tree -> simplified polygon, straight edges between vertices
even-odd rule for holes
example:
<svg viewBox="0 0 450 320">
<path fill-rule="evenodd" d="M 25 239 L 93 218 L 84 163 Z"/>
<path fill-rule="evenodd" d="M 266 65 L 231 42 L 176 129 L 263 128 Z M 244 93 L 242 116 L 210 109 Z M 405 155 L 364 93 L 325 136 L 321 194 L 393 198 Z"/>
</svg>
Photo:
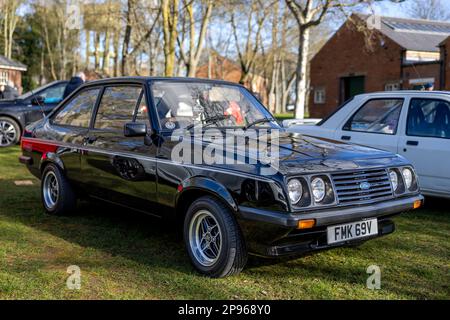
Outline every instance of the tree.
<svg viewBox="0 0 450 320">
<path fill-rule="evenodd" d="M 286 5 L 281 1 L 274 4 L 272 12 L 272 30 L 270 42 L 270 47 L 268 54 L 271 63 L 267 65 L 268 74 L 269 102 L 269 107 L 273 112 L 278 113 L 284 112 L 289 100 L 290 93 L 295 80 L 295 54 L 292 49 L 296 45 L 298 36 L 293 19 Z"/>
<path fill-rule="evenodd" d="M 0 0 L 0 6 L 1 10 L 0 17 L 2 25 L 3 35 L 3 40 L 4 56 L 10 59 L 12 58 L 13 42 L 13 37 L 19 18 L 17 14 L 18 9 L 23 2 L 22 0 Z"/>
<path fill-rule="evenodd" d="M 318 1 L 312 0 L 285 0 L 297 23 L 299 35 L 298 56 L 297 61 L 295 87 L 296 92 L 295 113 L 295 117 L 302 119 L 305 115 L 305 109 L 307 96 L 308 82 L 307 67 L 310 48 L 311 32 L 312 28 L 321 24 L 329 12 L 336 9 L 343 9 L 347 7 L 351 7 L 363 2 L 370 2 L 370 0 L 322 0 Z"/>
<path fill-rule="evenodd" d="M 49 79 L 53 80 L 64 79 L 78 67 L 78 50 L 80 45 L 79 36 L 79 30 L 72 30 L 67 23 L 67 11 L 69 0 L 56 0 L 44 2 L 35 0 L 37 1 L 32 2 L 29 8 L 34 21 L 33 28 L 37 29 L 39 36 L 40 43 L 42 44 L 41 63 L 43 71 L 41 74 L 44 80 Z"/>
<path fill-rule="evenodd" d="M 250 74 L 255 64 L 257 54 L 261 47 L 261 36 L 266 18 L 269 16 L 269 12 L 274 2 L 268 4 L 260 0 L 251 0 L 249 4 L 245 1 L 231 9 L 231 18 L 230 20 L 234 39 L 241 69 L 241 77 L 239 83 L 246 84 L 249 79 Z M 237 21 L 238 11 L 241 16 L 239 20 L 243 21 L 247 20 L 247 24 L 246 28 L 239 28 L 236 19 Z M 249 6 L 249 12 L 244 11 Z"/>
<path fill-rule="evenodd" d="M 148 56 L 149 74 L 153 74 L 151 70 L 155 59 L 153 50 L 161 38 L 159 33 L 157 32 L 160 25 L 161 7 L 145 0 L 143 1 L 138 1 L 133 11 L 133 17 L 132 21 L 133 25 L 133 32 L 130 36 L 131 43 L 129 44 L 130 49 L 127 54 L 127 59 L 131 65 L 133 63 L 134 71 L 137 75 L 141 75 L 143 62 L 143 56 Z"/>
<path fill-rule="evenodd" d="M 164 72 L 165 76 L 170 77 L 174 75 L 176 43 L 178 35 L 177 26 L 178 28 L 179 10 L 179 0 L 162 0 L 161 3 L 162 14 L 163 24 L 164 46 L 165 68 Z"/>
<path fill-rule="evenodd" d="M 198 6 L 194 6 L 194 0 L 185 0 L 183 1 L 187 14 L 189 33 L 189 49 L 186 54 L 183 47 L 183 41 L 178 40 L 179 43 L 180 55 L 185 64 L 187 72 L 186 73 L 188 77 L 195 77 L 198 64 L 204 48 L 204 43 L 209 23 L 214 5 L 214 0 L 205 0 L 199 1 Z M 199 34 L 197 36 L 196 23 L 197 18 L 194 12 L 196 8 L 199 13 L 200 17 L 197 19 L 200 20 Z"/>
</svg>

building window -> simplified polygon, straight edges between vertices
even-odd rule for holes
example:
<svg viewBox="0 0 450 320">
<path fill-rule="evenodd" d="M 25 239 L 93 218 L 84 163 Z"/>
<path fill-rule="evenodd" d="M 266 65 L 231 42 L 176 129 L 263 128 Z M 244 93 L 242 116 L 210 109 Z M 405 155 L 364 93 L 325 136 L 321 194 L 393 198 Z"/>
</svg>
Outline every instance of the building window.
<svg viewBox="0 0 450 320">
<path fill-rule="evenodd" d="M 326 100 L 326 92 L 324 88 L 316 88 L 314 92 L 314 103 L 317 104 L 324 104 Z"/>
<path fill-rule="evenodd" d="M 0 71 L 0 84 L 4 84 L 5 85 L 7 84 L 9 79 L 8 74 L 8 72 L 4 71 Z"/>
<path fill-rule="evenodd" d="M 400 90 L 400 83 L 389 83 L 385 85 L 385 91 L 396 91 Z"/>
</svg>

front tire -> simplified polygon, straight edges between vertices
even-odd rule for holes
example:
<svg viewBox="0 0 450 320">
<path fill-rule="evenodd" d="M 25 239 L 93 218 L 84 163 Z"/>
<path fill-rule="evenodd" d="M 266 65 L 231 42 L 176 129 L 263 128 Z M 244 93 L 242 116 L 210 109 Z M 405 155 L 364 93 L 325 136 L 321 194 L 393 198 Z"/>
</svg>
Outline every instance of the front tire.
<svg viewBox="0 0 450 320">
<path fill-rule="evenodd" d="M 21 135 L 21 130 L 19 124 L 14 120 L 10 118 L 6 117 L 0 117 L 0 147 L 8 147 L 14 145 L 15 145 L 19 142 Z"/>
<path fill-rule="evenodd" d="M 41 184 L 41 194 L 43 206 L 47 213 L 54 215 L 62 215 L 70 213 L 76 208 L 76 197 L 72 188 L 67 179 L 56 165 L 50 164 L 45 167 L 42 175 Z"/>
<path fill-rule="evenodd" d="M 184 227 L 184 239 L 189 256 L 193 265 L 200 273 L 213 278 L 222 278 L 240 273 L 247 263 L 247 250 L 242 237 L 240 228 L 231 211 L 226 205 L 212 197 L 206 196 L 195 201 L 189 208 L 185 218 Z"/>
</svg>

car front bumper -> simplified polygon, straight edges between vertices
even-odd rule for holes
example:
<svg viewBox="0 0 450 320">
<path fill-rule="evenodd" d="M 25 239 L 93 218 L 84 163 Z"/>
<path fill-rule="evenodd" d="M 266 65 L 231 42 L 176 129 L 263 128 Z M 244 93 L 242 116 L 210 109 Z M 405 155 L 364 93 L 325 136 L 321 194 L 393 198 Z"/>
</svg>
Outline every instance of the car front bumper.
<svg viewBox="0 0 450 320">
<path fill-rule="evenodd" d="M 312 251 L 321 250 L 342 246 L 357 244 L 378 237 L 392 233 L 395 229 L 394 223 L 390 220 L 392 216 L 415 209 L 413 205 L 419 201 L 422 205 L 425 198 L 421 195 L 415 195 L 410 197 L 402 198 L 366 205 L 354 206 L 342 208 L 336 208 L 305 213 L 289 214 L 288 213 L 267 211 L 255 208 L 240 207 L 238 218 L 250 252 L 260 255 L 272 257 L 307 253 Z M 371 218 L 378 218 L 378 235 L 362 239 L 354 240 L 332 245 L 327 245 L 327 227 L 342 224 L 364 220 Z M 302 230 L 296 229 L 300 220 L 315 220 L 314 228 Z"/>
</svg>

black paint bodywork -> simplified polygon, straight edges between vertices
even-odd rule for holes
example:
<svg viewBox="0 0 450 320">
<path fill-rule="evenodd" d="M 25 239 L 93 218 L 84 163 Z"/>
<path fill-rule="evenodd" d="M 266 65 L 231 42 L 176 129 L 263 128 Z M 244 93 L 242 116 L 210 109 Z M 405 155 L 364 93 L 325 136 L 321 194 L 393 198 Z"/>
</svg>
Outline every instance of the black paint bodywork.
<svg viewBox="0 0 450 320">
<path fill-rule="evenodd" d="M 40 106 L 32 103 L 33 98 L 38 97 L 45 91 L 52 88 L 60 85 L 67 84 L 67 81 L 56 81 L 47 85 L 30 92 L 25 99 L 20 97 L 14 100 L 0 100 L 0 116 L 4 117 L 8 117 L 16 121 L 20 126 L 22 131 L 27 125 L 43 118 L 43 113 L 48 114 L 58 105 L 60 101 L 47 103 L 43 102 Z"/>
<path fill-rule="evenodd" d="M 28 127 L 23 137 L 21 162 L 26 164 L 31 172 L 39 178 L 46 163 L 54 163 L 60 167 L 77 190 L 90 196 L 163 218 L 182 219 L 186 210 L 195 199 L 204 195 L 212 195 L 226 204 L 235 214 L 250 252 L 265 256 L 278 256 L 304 253 L 333 247 L 326 244 L 326 226 L 378 217 L 379 221 L 379 236 L 391 233 L 395 228 L 390 218 L 396 214 L 413 209 L 413 203 L 424 198 L 418 193 L 355 205 L 343 205 L 335 204 L 318 208 L 299 209 L 291 206 L 287 197 L 286 185 L 288 178 L 319 173 L 345 172 L 410 165 L 404 158 L 387 152 L 282 131 L 280 135 L 280 171 L 270 176 L 260 175 L 261 164 L 231 165 L 188 165 L 171 161 L 171 150 L 177 142 L 171 141 L 170 134 L 160 127 L 151 94 L 152 81 L 212 81 L 193 79 L 138 78 L 118 78 L 98 81 L 83 85 L 72 96 L 86 88 L 125 84 L 141 85 L 146 92 L 150 118 L 147 137 L 128 138 L 121 132 L 110 132 L 87 128 L 64 127 L 51 124 L 52 115 Z M 316 219 L 316 225 L 313 229 L 297 230 L 297 222 L 304 219 Z"/>
</svg>

